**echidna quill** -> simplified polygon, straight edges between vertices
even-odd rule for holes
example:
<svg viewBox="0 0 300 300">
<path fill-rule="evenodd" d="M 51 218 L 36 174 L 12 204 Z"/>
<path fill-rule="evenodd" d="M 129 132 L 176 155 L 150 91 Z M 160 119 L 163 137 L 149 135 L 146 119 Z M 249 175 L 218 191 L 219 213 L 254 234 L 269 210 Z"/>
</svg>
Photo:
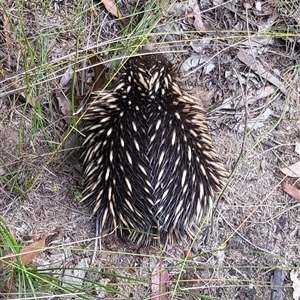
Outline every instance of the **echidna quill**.
<svg viewBox="0 0 300 300">
<path fill-rule="evenodd" d="M 85 139 L 83 147 L 85 189 L 83 201 L 88 202 L 93 209 L 93 214 L 99 213 L 101 229 L 117 230 L 120 237 L 128 239 L 139 245 L 146 245 L 157 239 L 162 243 L 172 243 L 182 240 L 185 236 L 193 237 L 203 217 L 212 209 L 214 193 L 221 189 L 226 172 L 214 150 L 205 117 L 205 112 L 200 105 L 198 100 L 182 90 L 177 83 L 172 64 L 161 55 L 144 55 L 129 59 L 120 72 L 116 85 L 105 91 L 94 93 L 93 99 L 83 118 Z"/>
</svg>

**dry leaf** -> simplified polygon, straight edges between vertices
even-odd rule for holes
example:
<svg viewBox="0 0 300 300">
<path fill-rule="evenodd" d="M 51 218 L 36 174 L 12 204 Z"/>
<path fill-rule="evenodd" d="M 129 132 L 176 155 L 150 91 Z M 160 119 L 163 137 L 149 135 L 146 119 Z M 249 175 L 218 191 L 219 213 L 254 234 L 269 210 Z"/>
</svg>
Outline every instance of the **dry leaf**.
<svg viewBox="0 0 300 300">
<path fill-rule="evenodd" d="M 38 255 L 43 249 L 45 245 L 45 243 L 46 237 L 38 241 L 33 243 L 28 246 L 24 247 L 20 252 L 20 258 L 23 264 L 26 265 L 30 264 Z M 17 292 L 14 282 L 15 284 L 14 279 L 13 277 L 9 277 L 3 284 L 4 290 L 7 293 L 11 295 L 9 296 L 14 296 Z M 11 255 L 4 258 L 4 261 L 10 262 L 14 262 L 16 261 L 16 257 L 15 255 Z M 13 267 L 7 264 L 8 267 L 11 273 L 12 274 Z M 0 264 L 0 271 L 2 271 L 2 264 Z"/>
<path fill-rule="evenodd" d="M 244 2 L 243 5 L 245 9 L 251 9 L 252 7 L 252 5 L 248 2 Z"/>
<path fill-rule="evenodd" d="M 202 31 L 206 31 L 205 25 L 204 25 L 201 14 L 199 13 L 197 14 L 195 14 L 195 18 L 194 22 L 193 26 L 194 24 L 195 29 Z"/>
<path fill-rule="evenodd" d="M 298 277 L 299 275 L 298 271 L 294 270 L 293 269 L 290 273 L 290 277 L 293 283 L 293 299 L 295 300 L 299 300 L 300 296 L 300 281 Z"/>
<path fill-rule="evenodd" d="M 74 71 L 72 67 L 70 65 L 62 76 L 60 80 L 60 83 L 62 87 L 66 87 L 67 86 L 74 75 Z"/>
<path fill-rule="evenodd" d="M 285 182 L 282 182 L 281 185 L 282 189 L 291 196 L 295 199 L 298 200 L 300 200 L 300 190 L 299 190 L 296 188 L 292 186 Z"/>
<path fill-rule="evenodd" d="M 224 0 L 213 0 L 213 5 L 216 6 L 221 6 L 224 2 Z"/>
<path fill-rule="evenodd" d="M 186 249 L 182 252 L 184 252 L 184 258 L 187 259 L 191 259 L 192 257 L 192 253 L 190 249 Z"/>
<path fill-rule="evenodd" d="M 201 12 L 200 8 L 197 1 L 193 0 L 191 0 L 189 4 L 190 6 L 193 11 L 194 20 L 193 25 L 195 28 L 196 29 L 202 31 L 206 31 L 206 29 L 202 19 Z"/>
<path fill-rule="evenodd" d="M 286 176 L 293 177 L 298 177 L 296 178 L 300 177 L 300 161 L 299 161 L 294 164 L 289 166 L 289 167 L 279 169 L 282 171 L 280 172 L 283 172 Z"/>
<path fill-rule="evenodd" d="M 100 90 L 103 85 L 104 85 L 106 77 L 105 76 L 105 69 L 104 65 L 100 64 L 100 62 L 97 56 L 95 55 L 91 57 L 90 58 L 91 64 L 93 65 L 94 71 L 95 82 L 94 82 L 92 91 L 99 90 Z"/>
<path fill-rule="evenodd" d="M 248 93 L 246 99 L 247 99 L 246 101 L 247 105 L 251 105 L 255 104 L 258 100 L 271 96 L 275 92 L 275 88 L 274 87 L 269 85 L 270 86 L 266 86 L 258 90 Z"/>
<path fill-rule="evenodd" d="M 166 300 L 168 299 L 166 295 L 165 295 L 167 291 L 167 286 L 169 279 L 169 275 L 167 270 L 165 269 L 166 267 L 165 263 L 161 260 L 155 267 L 152 273 L 151 278 L 151 292 L 152 290 L 151 296 L 151 300 Z"/>
<path fill-rule="evenodd" d="M 204 55 L 192 54 L 190 57 L 185 60 L 181 66 L 180 70 L 183 74 L 184 73 L 196 67 L 197 67 L 203 63 L 204 63 L 211 59 L 211 57 Z"/>
<path fill-rule="evenodd" d="M 128 271 L 130 274 L 136 274 L 136 270 L 132 268 L 129 268 Z"/>
<path fill-rule="evenodd" d="M 256 1 L 258 2 L 255 2 L 255 6 L 256 10 L 261 11 L 262 9 L 262 3 L 260 1 Z"/>
<path fill-rule="evenodd" d="M 23 101 L 24 98 L 24 102 L 25 101 L 33 107 L 35 107 L 37 106 L 37 102 L 35 98 L 31 95 L 24 92 L 19 92 L 19 94 L 18 94 Z M 11 85 L 16 91 L 17 94 L 17 91 L 21 90 L 21 89 L 18 83 L 13 81 L 12 80 Z M 0 71 L 4 72 L 3 73 L 4 78 L 5 77 L 9 77 L 4 69 Z"/>
<path fill-rule="evenodd" d="M 265 67 L 268 64 L 261 59 L 261 57 L 259 61 L 258 58 L 244 50 L 240 50 L 237 54 L 238 59 L 246 65 L 251 69 L 257 74 L 263 78 L 269 81 L 270 83 L 279 88 L 279 89 L 282 93 L 287 94 L 287 90 L 285 86 L 283 81 L 272 74 L 276 74 L 276 72 L 272 70 L 271 71 Z"/>
<path fill-rule="evenodd" d="M 267 108 L 264 112 L 255 118 L 252 119 L 247 122 L 247 128 L 251 130 L 256 130 L 260 128 L 265 126 L 266 121 L 273 113 L 273 111 L 269 108 Z M 233 130 L 235 130 L 240 133 L 245 131 L 245 125 L 239 118 L 238 121 L 233 128 Z"/>
<path fill-rule="evenodd" d="M 102 0 L 102 2 L 104 5 L 107 11 L 113 15 L 119 18 L 121 18 L 121 15 L 118 9 L 114 0 Z"/>
<path fill-rule="evenodd" d="M 57 92 L 55 95 L 56 98 L 58 103 L 58 109 L 62 114 L 64 116 L 70 116 L 71 114 L 70 103 L 66 96 L 62 93 L 61 92 Z"/>
<path fill-rule="evenodd" d="M 20 254 L 21 261 L 22 261 L 24 265 L 27 265 L 32 262 L 32 260 L 36 258 L 38 255 L 43 249 L 45 245 L 45 242 L 46 238 L 44 238 L 31 244 L 21 249 Z"/>
<path fill-rule="evenodd" d="M 42 250 L 42 249 L 45 245 L 45 243 L 46 237 L 44 238 L 39 240 L 21 249 L 20 254 L 20 258 L 24 265 L 28 265 L 33 259 L 37 257 L 37 256 Z M 16 256 L 15 254 L 11 254 L 4 257 L 2 257 L 4 262 L 5 261 L 10 262 L 15 262 L 16 260 Z M 2 271 L 3 265 L 5 264 L 0 264 L 0 271 Z"/>
<path fill-rule="evenodd" d="M 5 28 L 4 33 L 6 48 L 7 53 L 10 53 L 12 47 L 11 46 L 11 40 L 9 32 L 10 32 L 10 24 L 5 13 L 3 13 L 3 27 Z"/>
<path fill-rule="evenodd" d="M 5 282 L 4 286 L 3 291 L 9 295 L 9 298 L 6 299 L 19 299 L 17 298 L 18 292 L 18 291 L 15 284 L 13 282 L 13 278 L 11 277 Z"/>
<path fill-rule="evenodd" d="M 33 95 L 29 93 L 23 92 L 24 91 L 19 92 L 22 88 L 20 88 L 20 86 L 17 82 L 13 81 L 12 80 L 11 85 L 16 91 L 15 90 L 16 95 L 18 92 L 19 97 L 20 98 L 29 104 L 33 107 L 35 107 L 37 106 L 37 102 Z M 4 69 L 3 70 L 3 76 L 5 77 L 9 77 Z"/>
</svg>

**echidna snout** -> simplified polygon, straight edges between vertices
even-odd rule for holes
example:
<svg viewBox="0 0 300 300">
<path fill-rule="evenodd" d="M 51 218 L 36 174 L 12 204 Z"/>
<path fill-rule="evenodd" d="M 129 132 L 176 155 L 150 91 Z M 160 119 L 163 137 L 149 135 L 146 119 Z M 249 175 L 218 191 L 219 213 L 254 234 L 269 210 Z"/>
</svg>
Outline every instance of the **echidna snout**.
<svg viewBox="0 0 300 300">
<path fill-rule="evenodd" d="M 214 193 L 221 188 L 226 171 L 217 158 L 207 126 L 204 112 L 197 99 L 189 95 L 177 85 L 172 64 L 161 55 L 145 55 L 129 59 L 120 72 L 116 85 L 103 92 L 96 92 L 83 118 L 85 139 L 83 146 L 85 188 L 83 201 L 89 202 L 93 209 L 93 214 L 99 212 L 101 228 L 118 229 L 119 236 L 123 236 L 126 228 L 126 237 L 139 245 L 148 244 L 157 235 L 162 243 L 172 243 L 180 240 L 187 235 L 193 237 L 195 230 L 205 214 L 212 208 Z"/>
</svg>

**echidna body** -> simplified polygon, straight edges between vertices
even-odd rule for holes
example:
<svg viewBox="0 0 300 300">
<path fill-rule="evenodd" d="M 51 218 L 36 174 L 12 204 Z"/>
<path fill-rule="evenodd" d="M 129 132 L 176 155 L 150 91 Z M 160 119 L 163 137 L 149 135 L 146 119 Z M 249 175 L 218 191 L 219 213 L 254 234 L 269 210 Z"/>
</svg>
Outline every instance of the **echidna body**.
<svg viewBox="0 0 300 300">
<path fill-rule="evenodd" d="M 140 245 L 148 244 L 157 236 L 162 243 L 172 243 L 180 240 L 187 235 L 193 237 L 195 230 L 205 214 L 212 208 L 214 192 L 219 190 L 226 172 L 215 153 L 205 119 L 205 113 L 199 104 L 197 99 L 187 94 L 178 86 L 172 65 L 161 55 L 145 55 L 138 57 L 130 58 L 122 69 L 115 87 L 103 92 L 96 93 L 84 116 L 85 127 L 83 131 L 86 137 L 83 146 L 85 188 L 83 201 L 87 201 L 92 205 L 94 214 L 99 213 L 101 228 L 118 228 L 119 234 L 122 238 L 125 228 L 129 233 L 125 237 Z"/>
</svg>

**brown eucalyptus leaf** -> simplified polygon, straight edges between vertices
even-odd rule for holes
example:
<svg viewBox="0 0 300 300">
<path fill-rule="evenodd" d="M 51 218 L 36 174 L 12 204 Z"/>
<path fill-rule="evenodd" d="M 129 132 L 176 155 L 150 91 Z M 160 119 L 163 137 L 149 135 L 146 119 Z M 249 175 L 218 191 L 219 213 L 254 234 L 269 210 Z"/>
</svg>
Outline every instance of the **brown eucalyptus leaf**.
<svg viewBox="0 0 300 300">
<path fill-rule="evenodd" d="M 118 18 L 121 18 L 121 15 L 118 9 L 114 0 L 103 0 L 102 2 L 104 5 L 107 11 L 113 15 Z"/>
<path fill-rule="evenodd" d="M 283 173 L 287 176 L 292 177 L 296 177 L 296 178 L 300 177 L 300 161 L 296 162 L 296 163 L 285 168 L 282 168 L 280 169 L 282 173 Z"/>
<path fill-rule="evenodd" d="M 151 300 L 168 300 L 168 299 L 166 295 L 167 289 L 167 285 L 169 281 L 169 276 L 168 272 L 166 268 L 165 262 L 161 261 L 155 266 L 155 267 L 152 273 L 151 278 L 151 289 L 152 293 L 151 294 Z"/>
<path fill-rule="evenodd" d="M 282 189 L 292 197 L 297 200 L 300 200 L 300 190 L 296 188 L 293 186 L 292 186 L 285 182 L 282 182 L 281 185 Z"/>
<path fill-rule="evenodd" d="M 11 30 L 10 23 L 8 19 L 6 14 L 4 12 L 2 16 L 3 20 L 3 27 L 6 29 L 4 30 L 5 44 L 7 53 L 9 53 L 11 51 L 12 45 L 11 36 L 10 34 Z"/>
<path fill-rule="evenodd" d="M 45 242 L 46 238 L 43 238 L 21 249 L 20 254 L 21 259 L 24 265 L 27 265 L 32 262 L 32 260 L 36 258 L 43 249 L 45 245 Z"/>
<path fill-rule="evenodd" d="M 99 90 L 104 85 L 106 77 L 105 74 L 105 66 L 101 64 L 97 56 L 95 55 L 91 57 L 90 58 L 91 64 L 92 64 L 94 69 L 94 73 L 95 81 L 93 85 L 92 91 Z"/>
</svg>

